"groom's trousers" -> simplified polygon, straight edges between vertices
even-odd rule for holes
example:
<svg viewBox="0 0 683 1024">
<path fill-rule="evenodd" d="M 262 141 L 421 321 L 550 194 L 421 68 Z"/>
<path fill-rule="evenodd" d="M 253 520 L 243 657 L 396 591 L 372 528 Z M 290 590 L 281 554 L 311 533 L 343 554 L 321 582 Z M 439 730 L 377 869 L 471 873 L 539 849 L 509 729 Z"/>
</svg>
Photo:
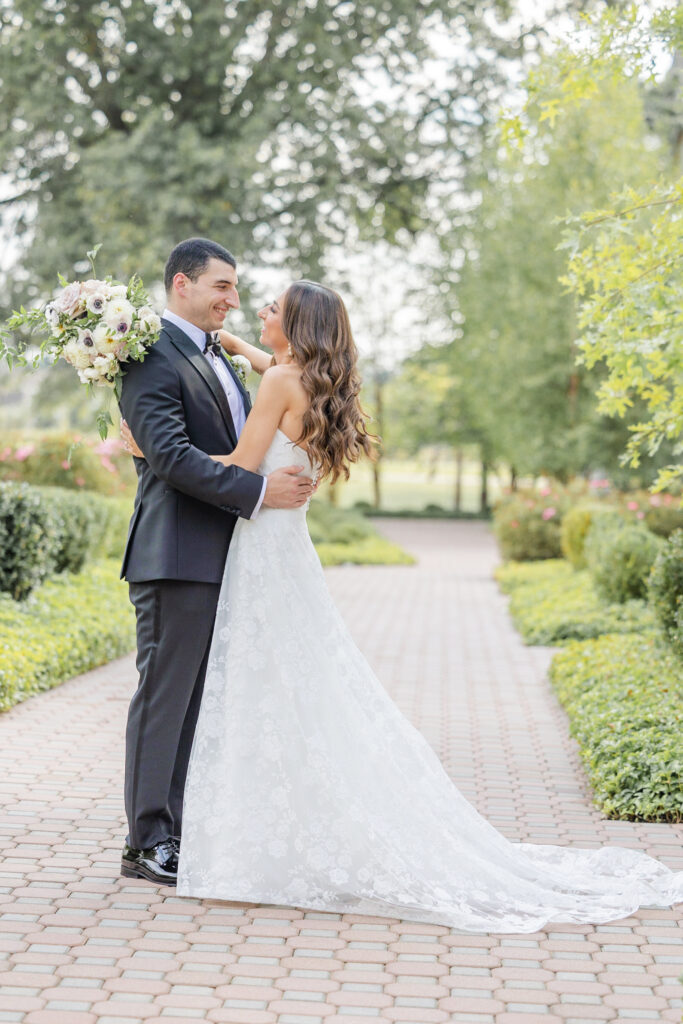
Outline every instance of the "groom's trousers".
<svg viewBox="0 0 683 1024">
<path fill-rule="evenodd" d="M 125 805 L 129 828 L 128 842 L 136 849 L 147 849 L 172 836 L 181 837 L 183 795 L 192 743 L 200 705 L 219 593 L 220 584 L 172 580 L 155 580 L 129 584 L 129 594 L 136 611 L 139 684 L 130 704 L 126 734 Z"/>
</svg>

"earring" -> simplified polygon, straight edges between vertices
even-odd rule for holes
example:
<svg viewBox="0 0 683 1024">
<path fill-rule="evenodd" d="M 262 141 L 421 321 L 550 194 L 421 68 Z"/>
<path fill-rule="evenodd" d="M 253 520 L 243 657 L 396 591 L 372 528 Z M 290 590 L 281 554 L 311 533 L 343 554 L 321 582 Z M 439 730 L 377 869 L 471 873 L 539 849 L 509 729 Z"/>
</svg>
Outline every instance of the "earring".
<svg viewBox="0 0 683 1024">
<path fill-rule="evenodd" d="M 289 358 L 293 358 L 294 353 L 292 347 L 291 342 L 289 342 L 288 345 L 287 351 Z"/>
</svg>

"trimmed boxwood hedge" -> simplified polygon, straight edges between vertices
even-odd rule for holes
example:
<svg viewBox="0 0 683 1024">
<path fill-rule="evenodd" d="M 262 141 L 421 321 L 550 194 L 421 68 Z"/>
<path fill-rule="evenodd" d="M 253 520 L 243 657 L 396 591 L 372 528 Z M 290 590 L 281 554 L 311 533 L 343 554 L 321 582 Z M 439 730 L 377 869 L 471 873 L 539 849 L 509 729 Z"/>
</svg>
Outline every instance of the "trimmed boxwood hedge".
<svg viewBox="0 0 683 1024">
<path fill-rule="evenodd" d="M 66 574 L 47 581 L 30 599 L 20 603 L 0 594 L 0 710 L 5 710 L 27 697 L 55 686 L 70 678 L 132 650 L 135 644 L 135 615 L 128 598 L 128 587 L 119 580 L 120 565 L 117 559 L 89 564 L 84 572 L 77 575 Z"/>
<path fill-rule="evenodd" d="M 332 566 L 344 564 L 367 565 L 407 565 L 414 564 L 414 558 L 408 554 L 399 546 L 380 536 L 376 535 L 364 539 L 345 543 L 339 543 L 317 542 L 315 547 L 323 566 Z"/>
<path fill-rule="evenodd" d="M 569 562 L 562 560 L 549 560 L 541 563 L 509 563 L 497 570 L 496 575 L 502 590 L 511 595 L 510 612 L 515 623 L 526 643 L 553 645 L 572 639 L 589 639 L 608 633 L 627 633 L 654 627 L 653 614 L 644 600 L 635 600 L 612 604 L 603 602 L 596 591 L 589 571 L 574 571 Z"/>
<path fill-rule="evenodd" d="M 607 635 L 591 641 L 570 643 L 555 656 L 550 672 L 551 681 L 569 716 L 571 733 L 577 738 L 598 806 L 609 817 L 625 819 L 683 821 L 683 667 L 670 650 L 652 633 L 623 635 Z"/>
<path fill-rule="evenodd" d="M 0 590 L 16 600 L 23 600 L 51 574 L 65 572 L 80 572 L 86 560 L 120 555 L 123 549 L 132 505 L 129 500 L 109 498 L 90 492 L 75 492 L 64 488 L 42 487 L 0 481 Z"/>
<path fill-rule="evenodd" d="M 664 545 L 658 556 L 649 579 L 649 600 L 657 621 L 666 639 L 679 658 L 683 660 L 683 530 L 675 530 Z"/>
<path fill-rule="evenodd" d="M 357 511 L 337 508 L 321 500 L 313 499 L 307 514 L 308 529 L 323 566 L 346 564 L 414 564 L 414 559 L 395 544 L 378 534 L 374 526 Z"/>
</svg>

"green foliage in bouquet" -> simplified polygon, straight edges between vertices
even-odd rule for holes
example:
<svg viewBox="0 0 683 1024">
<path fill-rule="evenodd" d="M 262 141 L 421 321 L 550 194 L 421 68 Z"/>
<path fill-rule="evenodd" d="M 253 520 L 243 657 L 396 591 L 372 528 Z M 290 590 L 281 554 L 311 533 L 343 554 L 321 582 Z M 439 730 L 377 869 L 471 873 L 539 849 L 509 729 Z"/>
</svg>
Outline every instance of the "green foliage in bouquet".
<svg viewBox="0 0 683 1024">
<path fill-rule="evenodd" d="M 631 820 L 666 821 L 683 821 L 683 669 L 672 653 L 659 644 L 652 632 L 641 635 L 608 635 L 595 640 L 570 644 L 556 655 L 551 668 L 551 681 L 569 716 L 571 732 L 577 738 L 598 806 L 608 817 Z"/>
<path fill-rule="evenodd" d="M 131 651 L 135 644 L 135 616 L 127 594 L 127 588 L 119 583 L 119 561 L 103 561 L 90 564 L 80 575 L 63 575 L 47 581 L 29 601 L 19 603 L 4 595 L 0 595 L 0 712 L 32 695 L 47 690 L 76 675 Z"/>
<path fill-rule="evenodd" d="M 656 619 L 673 650 L 679 659 L 683 659 L 683 529 L 672 534 L 668 541 L 661 549 L 655 562 L 649 581 L 649 598 Z"/>
</svg>

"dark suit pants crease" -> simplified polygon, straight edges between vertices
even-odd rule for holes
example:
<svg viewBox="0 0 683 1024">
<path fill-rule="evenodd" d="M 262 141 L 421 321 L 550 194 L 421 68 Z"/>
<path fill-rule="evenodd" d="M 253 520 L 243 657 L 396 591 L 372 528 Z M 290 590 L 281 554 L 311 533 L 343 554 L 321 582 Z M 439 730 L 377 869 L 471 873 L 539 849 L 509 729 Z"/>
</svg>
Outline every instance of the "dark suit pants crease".
<svg viewBox="0 0 683 1024">
<path fill-rule="evenodd" d="M 139 686 L 130 704 L 126 734 L 125 805 L 129 828 L 128 842 L 136 849 L 147 849 L 171 836 L 181 836 L 183 794 L 191 748 L 200 705 L 220 588 L 219 584 L 174 580 L 155 580 L 129 584 L 129 596 L 136 610 Z"/>
</svg>

